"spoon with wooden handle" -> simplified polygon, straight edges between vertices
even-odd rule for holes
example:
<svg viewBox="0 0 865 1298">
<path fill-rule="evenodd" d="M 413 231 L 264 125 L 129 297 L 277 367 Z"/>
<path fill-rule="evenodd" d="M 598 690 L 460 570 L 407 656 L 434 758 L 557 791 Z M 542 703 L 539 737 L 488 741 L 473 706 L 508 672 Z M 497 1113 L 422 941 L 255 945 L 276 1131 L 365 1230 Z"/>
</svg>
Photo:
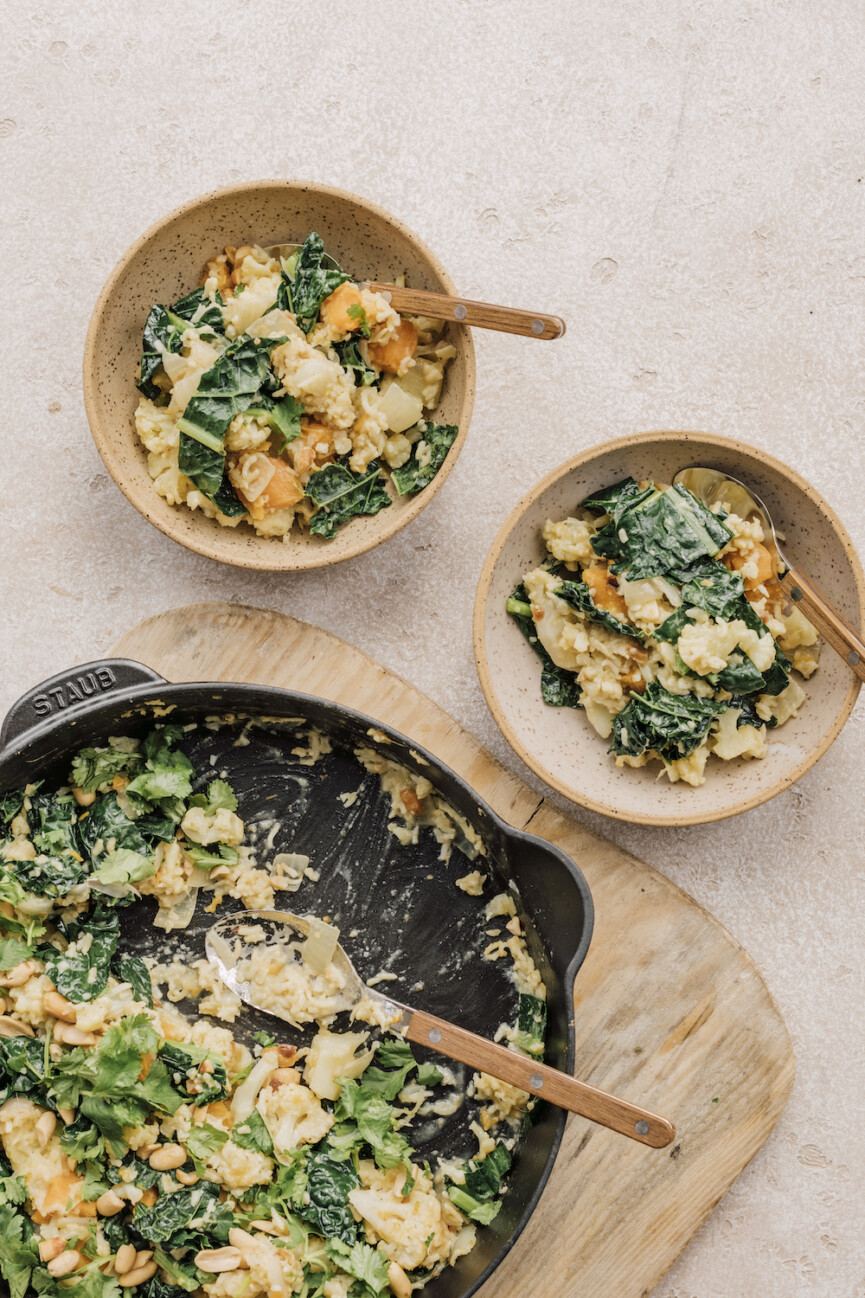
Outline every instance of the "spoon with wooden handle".
<svg viewBox="0 0 865 1298">
<path fill-rule="evenodd" d="M 340 1010 L 354 1010 L 355 1016 L 400 1034 L 406 1039 L 479 1070 L 655 1149 L 668 1145 L 675 1137 L 675 1128 L 662 1117 L 598 1089 L 548 1065 L 494 1043 L 434 1015 L 402 1004 L 363 982 L 339 942 L 337 929 L 317 919 L 280 911 L 262 910 L 237 913 L 214 924 L 206 935 L 206 957 L 227 986 L 247 1005 L 296 1025 L 292 1015 L 273 1003 L 261 1004 L 261 991 L 243 978 L 244 962 L 256 948 L 244 942 L 250 925 L 263 926 L 269 942 L 282 944 L 291 960 L 295 954 L 314 975 L 333 965 L 344 982 Z"/>
<path fill-rule="evenodd" d="M 562 337 L 566 330 L 565 321 L 557 316 L 496 305 L 386 283 L 361 282 L 360 286 L 383 295 L 397 312 L 426 316 L 542 340 L 552 340 Z M 280 244 L 268 247 L 265 251 L 281 260 L 291 256 L 299 250 L 300 244 Z M 327 258 L 338 270 L 337 263 Z"/>
<path fill-rule="evenodd" d="M 706 466 L 691 466 L 676 474 L 673 481 L 690 491 L 709 509 L 724 501 L 742 518 L 758 518 L 766 538 L 770 537 L 783 572 L 778 577 L 780 587 L 793 603 L 800 608 L 831 647 L 843 658 L 860 680 L 865 681 L 865 641 L 803 573 L 793 568 L 783 554 L 773 521 L 766 505 L 751 487 L 726 472 Z"/>
</svg>

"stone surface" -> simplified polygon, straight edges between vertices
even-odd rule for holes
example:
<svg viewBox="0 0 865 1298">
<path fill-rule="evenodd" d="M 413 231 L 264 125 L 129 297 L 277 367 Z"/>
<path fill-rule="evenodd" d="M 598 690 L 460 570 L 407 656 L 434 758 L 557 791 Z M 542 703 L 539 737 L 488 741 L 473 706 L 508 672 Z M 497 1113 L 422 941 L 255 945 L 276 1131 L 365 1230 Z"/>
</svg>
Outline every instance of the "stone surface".
<svg viewBox="0 0 865 1298">
<path fill-rule="evenodd" d="M 409 678 L 468 725 L 514 770 L 519 765 L 493 726 L 476 681 L 469 630 L 474 588 L 485 552 L 505 515 L 539 477 L 575 451 L 629 430 L 688 426 L 733 434 L 785 458 L 826 494 L 865 553 L 861 500 L 865 275 L 861 117 L 865 12 L 854 0 L 712 0 L 676 6 L 657 0 L 510 3 L 442 1 L 431 9 L 379 0 L 361 6 L 201 2 L 184 12 L 163 0 L 144 5 L 1 2 L 5 42 L 0 57 L 0 203 L 6 261 L 0 401 L 6 470 L 0 489 L 3 545 L 0 707 L 42 676 L 102 653 L 127 626 L 165 607 L 218 596 L 280 608 L 335 630 Z M 139 518 L 104 472 L 89 436 L 80 393 L 80 355 L 91 306 L 115 259 L 149 223 L 182 201 L 221 183 L 281 175 L 338 184 L 376 199 L 406 220 L 437 251 L 465 295 L 557 311 L 570 322 L 565 340 L 550 345 L 479 333 L 477 413 L 457 471 L 422 516 L 384 548 L 331 571 L 285 579 L 224 568 L 180 549 Z M 788 794 L 741 818 L 701 829 L 653 831 L 582 817 L 665 872 L 712 910 L 758 959 L 793 1031 L 800 1076 L 780 1128 L 657 1289 L 657 1298 L 787 1298 L 792 1293 L 848 1298 L 865 1296 L 865 1135 L 856 1115 L 865 1084 L 862 954 L 865 926 L 862 770 L 865 765 L 865 712 L 861 703 L 831 753 Z"/>
</svg>

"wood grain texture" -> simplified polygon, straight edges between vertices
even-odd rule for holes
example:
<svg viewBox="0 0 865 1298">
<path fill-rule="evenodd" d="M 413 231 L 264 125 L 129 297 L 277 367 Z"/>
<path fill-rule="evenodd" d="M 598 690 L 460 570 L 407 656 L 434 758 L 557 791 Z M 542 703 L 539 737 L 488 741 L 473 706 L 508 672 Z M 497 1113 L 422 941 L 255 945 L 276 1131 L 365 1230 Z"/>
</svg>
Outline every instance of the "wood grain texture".
<svg viewBox="0 0 865 1298">
<path fill-rule="evenodd" d="M 814 585 L 799 571 L 790 568 L 779 581 L 780 586 L 813 624 L 821 635 L 848 664 L 859 680 L 865 681 L 865 644 L 859 635 Z"/>
<path fill-rule="evenodd" d="M 559 812 L 497 763 L 455 720 L 411 686 L 335 636 L 278 613 L 236 605 L 209 602 L 159 614 L 123 636 L 113 652 L 145 662 L 170 680 L 237 680 L 295 688 L 348 704 L 396 727 L 424 745 L 471 783 L 502 817 L 557 844 L 580 865 L 592 889 L 596 913 L 592 946 L 576 981 L 576 1071 L 585 1081 L 669 1116 L 679 1133 L 673 1148 L 660 1152 L 626 1141 L 578 1117 L 571 1118 L 547 1189 L 527 1228 L 482 1293 L 483 1298 L 523 1298 L 540 1287 L 573 1298 L 645 1298 L 769 1134 L 783 1110 L 793 1082 L 794 1062 L 788 1029 L 754 963 L 732 936 L 668 879 Z"/>
<path fill-rule="evenodd" d="M 472 326 L 544 340 L 552 340 L 562 337 L 567 329 L 561 317 L 491 304 L 385 283 L 369 283 L 370 290 L 387 295 L 393 307 L 400 313 L 431 316 Z"/>
<path fill-rule="evenodd" d="M 559 1106 L 650 1147 L 663 1149 L 675 1139 L 675 1129 L 666 1119 L 590 1085 L 529 1057 L 519 1054 L 425 1011 L 413 1010 L 405 1035 L 410 1040 L 541 1097 Z"/>
</svg>

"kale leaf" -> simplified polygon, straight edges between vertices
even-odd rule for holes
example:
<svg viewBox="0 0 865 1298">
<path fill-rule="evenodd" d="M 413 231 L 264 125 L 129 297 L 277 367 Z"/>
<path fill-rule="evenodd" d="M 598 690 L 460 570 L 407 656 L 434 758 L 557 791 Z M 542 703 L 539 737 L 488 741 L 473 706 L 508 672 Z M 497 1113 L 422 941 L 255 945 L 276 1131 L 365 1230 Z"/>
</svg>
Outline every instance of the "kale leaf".
<svg viewBox="0 0 865 1298">
<path fill-rule="evenodd" d="M 351 335 L 345 340 L 334 345 L 341 366 L 346 369 L 350 369 L 356 372 L 356 385 L 362 387 L 377 385 L 379 376 L 376 370 L 365 362 L 359 350 L 359 340 L 355 335 Z"/>
<path fill-rule="evenodd" d="M 574 674 L 555 665 L 537 634 L 527 593 L 522 582 L 506 602 L 506 611 L 512 616 L 529 643 L 542 661 L 541 690 L 543 700 L 548 706 L 577 708 L 581 706 L 581 690 Z"/>
<path fill-rule="evenodd" d="M 301 435 L 302 430 L 300 421 L 304 411 L 304 405 L 291 396 L 287 395 L 278 401 L 263 395 L 261 402 L 249 408 L 245 413 L 249 416 L 267 421 L 275 440 L 278 444 L 275 448 L 277 453 L 281 452 L 287 445 Z"/>
<path fill-rule="evenodd" d="M 222 311 L 223 301 L 220 293 L 216 292 L 216 302 L 211 301 L 202 286 L 172 304 L 169 314 L 191 324 L 202 332 L 207 329 L 219 334 L 224 334 L 225 326 Z"/>
<path fill-rule="evenodd" d="M 532 1055 L 543 1056 L 547 1017 L 546 1003 L 539 998 L 527 993 L 521 993 L 519 999 L 517 1030 L 515 1043 Z"/>
<path fill-rule="evenodd" d="M 679 483 L 660 491 L 651 486 L 642 492 L 635 483 L 630 487 L 623 483 L 610 521 L 593 536 L 592 545 L 595 553 L 617 560 L 612 570 L 617 573 L 626 571 L 629 581 L 664 575 L 680 579 L 695 563 L 707 556 L 714 557 L 732 537 L 730 529 Z"/>
<path fill-rule="evenodd" d="M 295 1209 L 297 1214 L 319 1231 L 326 1238 L 336 1238 L 351 1246 L 358 1240 L 358 1228 L 348 1202 L 349 1193 L 360 1186 L 360 1179 L 352 1164 L 335 1161 L 325 1153 L 313 1152 L 306 1163 L 306 1202 Z"/>
<path fill-rule="evenodd" d="M 164 1042 L 160 1050 L 160 1058 L 166 1067 L 172 1085 L 179 1093 L 185 1102 L 199 1107 L 213 1101 L 223 1099 L 228 1095 L 228 1083 L 225 1065 L 220 1059 L 203 1048 L 190 1043 Z M 210 1070 L 202 1073 L 201 1064 L 207 1060 Z"/>
<path fill-rule="evenodd" d="M 4 869 L 28 892 L 54 899 L 65 896 L 74 887 L 87 877 L 89 870 L 87 865 L 72 855 L 58 856 L 41 856 L 31 860 L 11 860 L 4 862 Z"/>
<path fill-rule="evenodd" d="M 4 1102 L 11 1095 L 22 1094 L 41 1103 L 45 1103 L 50 1067 L 45 1041 L 23 1036 L 9 1038 L 0 1038 L 0 1102 Z"/>
<path fill-rule="evenodd" d="M 392 470 L 392 479 L 399 495 L 415 494 L 428 486 L 438 472 L 458 435 L 458 427 L 454 425 L 439 425 L 426 421 L 416 426 L 422 434 L 421 439 L 413 446 L 411 456 L 404 466 Z"/>
<path fill-rule="evenodd" d="M 132 821 L 118 804 L 116 796 L 112 793 L 97 799 L 79 823 L 79 831 L 83 847 L 89 856 L 94 869 L 99 867 L 101 855 L 113 840 L 115 850 L 122 848 L 144 856 L 148 855 L 150 848 L 137 822 Z"/>
<path fill-rule="evenodd" d="M 726 702 L 699 698 L 692 694 L 676 695 L 667 691 L 655 680 L 648 684 L 644 693 L 632 695 L 630 703 L 613 718 L 613 740 L 608 751 L 617 755 L 639 756 L 650 750 L 657 751 L 663 760 L 668 763 L 689 755 L 703 742 L 716 716 L 720 715 L 727 707 Z"/>
<path fill-rule="evenodd" d="M 23 790 L 12 790 L 0 796 L 0 820 L 7 824 L 20 812 L 23 806 L 24 796 Z"/>
<path fill-rule="evenodd" d="M 141 958 L 133 956 L 118 956 L 112 963 L 111 972 L 119 981 L 129 983 L 137 1000 L 146 1004 L 149 1008 L 153 1008 L 153 990 L 151 976 L 147 966 Z"/>
<path fill-rule="evenodd" d="M 314 232 L 310 231 L 296 256 L 293 272 L 286 281 L 289 309 L 294 313 L 298 324 L 306 334 L 310 332 L 318 319 L 321 303 L 343 283 L 351 277 L 337 268 L 326 268 L 321 265 L 325 256 L 323 240 Z"/>
<path fill-rule="evenodd" d="M 34 845 L 39 852 L 54 856 L 58 856 L 67 851 L 78 853 L 80 847 L 77 830 L 78 807 L 72 795 L 55 795 L 47 793 L 36 793 L 31 796 L 28 818 L 31 828 L 31 835 Z"/>
<path fill-rule="evenodd" d="M 310 532 L 330 540 L 341 525 L 354 516 L 375 514 L 392 503 L 382 480 L 378 462 L 373 460 L 363 475 L 353 474 L 345 463 L 337 462 L 326 465 L 311 474 L 306 486 L 307 493 L 318 507 L 310 522 Z"/>
<path fill-rule="evenodd" d="M 497 1197 L 500 1191 L 502 1181 L 511 1166 L 511 1155 L 503 1143 L 498 1143 L 485 1159 L 476 1165 L 470 1162 L 464 1168 L 464 1184 L 448 1183 L 447 1194 L 460 1210 L 479 1224 L 489 1224 L 498 1214 L 501 1204 Z"/>
<path fill-rule="evenodd" d="M 262 388 L 268 394 L 279 386 L 269 367 L 269 354 L 277 340 L 256 341 L 244 335 L 230 346 L 201 377 L 197 391 L 193 394 L 177 424 L 179 431 L 220 455 L 224 454 L 224 435 L 234 418 L 256 404 Z M 219 488 L 219 482 L 215 483 L 208 473 L 207 486 L 200 487 L 209 494 Z"/>
<path fill-rule="evenodd" d="M 194 1186 L 181 1188 L 173 1193 L 160 1195 L 151 1207 L 137 1206 L 135 1216 L 135 1229 L 149 1242 L 167 1244 L 167 1250 L 188 1247 L 200 1248 L 227 1242 L 229 1229 L 234 1225 L 234 1209 L 219 1200 L 219 1186 L 206 1180 L 201 1180 Z"/>
<path fill-rule="evenodd" d="M 637 628 L 621 621 L 608 611 L 598 608 L 593 601 L 589 587 L 585 582 L 574 580 L 563 580 L 554 592 L 573 608 L 582 613 L 590 620 L 616 634 L 628 636 L 642 642 L 644 638 L 643 633 Z"/>
<path fill-rule="evenodd" d="M 57 990 L 68 999 L 76 1003 L 91 1001 L 105 990 L 119 939 L 119 922 L 117 912 L 100 901 L 82 920 L 73 922 L 68 928 L 71 944 L 68 950 L 62 953 L 50 948 L 42 948 L 47 967 Z"/>
<path fill-rule="evenodd" d="M 137 385 L 138 389 L 147 397 L 155 400 L 160 396 L 160 389 L 152 379 L 162 365 L 164 352 L 179 353 L 182 348 L 182 337 L 187 325 L 185 321 L 181 327 L 174 323 L 165 307 L 157 304 L 152 307 L 148 315 L 143 332 L 139 379 Z"/>
</svg>

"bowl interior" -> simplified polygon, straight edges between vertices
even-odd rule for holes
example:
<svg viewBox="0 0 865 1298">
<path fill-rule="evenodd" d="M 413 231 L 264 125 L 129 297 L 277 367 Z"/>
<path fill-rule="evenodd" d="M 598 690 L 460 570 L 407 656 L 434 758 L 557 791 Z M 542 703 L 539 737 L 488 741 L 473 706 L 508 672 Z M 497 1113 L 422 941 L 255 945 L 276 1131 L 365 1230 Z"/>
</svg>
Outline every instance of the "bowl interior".
<svg viewBox="0 0 865 1298">
<path fill-rule="evenodd" d="M 482 685 L 494 715 L 516 752 L 541 778 L 574 801 L 618 818 L 649 824 L 699 823 L 735 814 L 772 797 L 799 777 L 829 746 L 849 714 L 858 691 L 858 681 L 841 659 L 824 643 L 818 670 L 803 686 L 807 696 L 798 716 L 770 735 L 769 755 L 761 761 L 709 761 L 702 788 L 670 783 L 655 764 L 642 768 L 618 768 L 581 710 L 545 706 L 539 691 L 540 662 L 505 611 L 505 600 L 525 573 L 547 556 L 540 532 L 546 520 L 565 518 L 590 493 L 630 475 L 670 481 L 678 470 L 694 462 L 717 466 L 752 484 L 768 505 L 790 561 L 801 568 L 855 627 L 864 620 L 862 570 L 844 529 L 818 494 L 789 469 L 754 449 L 706 434 L 645 434 L 601 447 L 551 475 L 517 507 L 495 542 L 481 578 L 476 602 L 475 645 Z"/>
<path fill-rule="evenodd" d="M 321 235 L 328 251 L 353 276 L 388 281 L 403 273 L 412 287 L 451 293 L 455 288 L 436 258 L 406 227 L 376 206 L 345 192 L 318 186 L 274 181 L 237 186 L 210 194 L 177 210 L 143 235 L 118 264 L 94 310 L 85 350 L 84 389 L 88 418 L 100 454 L 119 487 L 146 518 L 183 545 L 223 562 L 268 570 L 295 570 L 322 566 L 363 552 L 389 537 L 419 513 L 446 479 L 462 447 L 471 414 L 474 386 L 474 352 L 469 330 L 449 325 L 449 337 L 458 352 L 446 369 L 441 399 L 434 415 L 437 422 L 458 424 L 461 433 L 432 484 L 417 496 L 400 498 L 387 482 L 394 503 L 377 515 L 350 520 L 331 541 L 294 531 L 288 541 L 259 537 L 245 523 L 231 529 L 184 507 L 172 507 L 156 493 L 147 470 L 146 453 L 134 429 L 134 414 L 139 398 L 134 379 L 145 319 L 154 302 L 169 303 L 198 285 L 206 260 L 228 244 L 299 242 L 313 229 Z"/>
<path fill-rule="evenodd" d="M 519 997 L 504 962 L 487 962 L 481 955 L 489 941 L 485 905 L 495 891 L 514 891 L 530 951 L 546 985 L 548 1010 L 547 1061 L 570 1071 L 573 1063 L 573 978 L 588 948 L 593 912 L 587 885 L 571 861 L 549 843 L 506 827 L 453 772 L 397 733 L 372 724 L 371 719 L 326 701 L 263 687 L 195 684 L 164 687 L 155 699 L 153 686 L 103 701 L 22 737 L 5 750 L 0 767 L 0 791 L 53 772 L 64 780 L 71 752 L 116 734 L 142 734 L 169 711 L 171 723 L 197 723 L 182 742 L 198 770 L 223 772 L 237 793 L 249 841 L 261 847 L 261 862 L 282 851 L 305 853 L 320 877 L 292 894 L 277 894 L 276 907 L 328 916 L 340 929 L 343 946 L 364 978 L 384 969 L 397 977 L 386 986 L 395 997 L 492 1037 L 501 1022 L 512 1021 Z M 401 846 L 389 831 L 390 799 L 379 792 L 379 777 L 366 773 L 352 754 L 356 745 L 370 746 L 428 778 L 486 841 L 492 881 L 477 898 L 456 888 L 455 879 L 475 868 L 458 850 L 444 863 L 432 832 L 424 831 L 416 845 Z M 530 1216 L 550 1172 L 564 1128 L 564 1112 L 542 1104 L 529 1131 L 519 1142 L 502 1209 L 490 1227 L 479 1232 L 477 1246 L 429 1285 L 430 1298 L 466 1298 L 504 1256 Z M 163 932 L 152 929 L 154 902 L 147 897 L 121 913 L 124 948 L 138 954 L 191 961 L 202 957 L 205 932 L 213 921 L 201 899 L 189 929 L 170 934 L 170 955 Z M 416 1121 L 409 1136 L 425 1158 L 464 1157 L 477 1145 L 467 1123 L 474 1115 L 465 1103 L 451 1116 Z M 310 724 L 329 737 L 333 749 L 310 767 L 302 761 Z M 247 1044 L 256 1029 L 273 1030 L 273 1020 L 246 1009 L 232 1028 Z M 472 1071 L 454 1064 L 457 1081 L 467 1084 Z M 359 794 L 347 807 L 339 795 Z M 307 1044 L 289 1028 L 287 1040 Z M 239 908 L 228 900 L 218 912 Z M 194 1014 L 194 1004 L 179 1007 Z"/>
</svg>

